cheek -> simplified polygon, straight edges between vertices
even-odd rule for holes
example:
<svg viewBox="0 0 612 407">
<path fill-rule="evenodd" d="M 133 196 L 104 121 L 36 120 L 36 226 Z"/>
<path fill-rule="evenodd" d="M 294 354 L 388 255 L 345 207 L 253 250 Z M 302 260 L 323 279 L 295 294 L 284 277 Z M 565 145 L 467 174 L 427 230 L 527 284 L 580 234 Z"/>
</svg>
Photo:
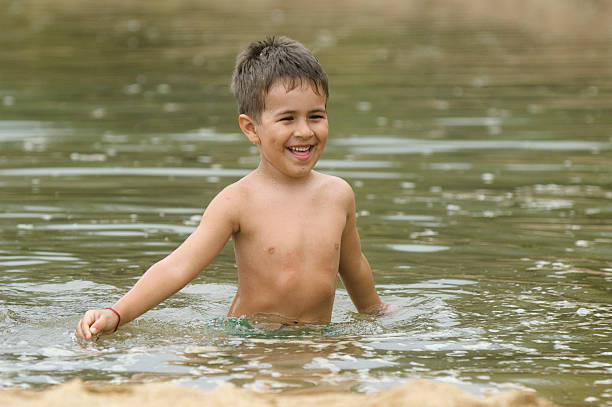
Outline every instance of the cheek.
<svg viewBox="0 0 612 407">
<path fill-rule="evenodd" d="M 325 133 L 319 133 L 319 140 L 321 143 L 321 144 L 325 145 L 326 141 L 327 141 L 328 135 L 327 131 L 323 132 Z"/>
<path fill-rule="evenodd" d="M 323 123 L 316 127 L 315 132 L 320 140 L 323 141 L 327 139 L 328 135 L 328 127 L 326 123 L 324 125 Z"/>
<path fill-rule="evenodd" d="M 284 145 L 285 141 L 280 137 L 266 137 L 262 140 L 262 144 L 264 144 L 269 148 L 275 149 L 279 149 L 284 148 Z"/>
<path fill-rule="evenodd" d="M 278 139 L 273 141 L 273 145 L 275 149 L 280 150 L 285 150 L 285 145 L 286 141 L 284 140 Z"/>
</svg>

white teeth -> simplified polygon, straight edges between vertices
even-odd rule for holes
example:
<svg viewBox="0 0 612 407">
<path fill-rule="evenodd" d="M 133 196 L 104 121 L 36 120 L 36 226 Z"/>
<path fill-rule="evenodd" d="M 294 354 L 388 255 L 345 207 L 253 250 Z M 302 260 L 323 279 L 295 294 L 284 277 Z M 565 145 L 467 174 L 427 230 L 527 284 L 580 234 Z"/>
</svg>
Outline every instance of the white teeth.
<svg viewBox="0 0 612 407">
<path fill-rule="evenodd" d="M 291 150 L 297 152 L 306 152 L 310 150 L 310 146 L 306 146 L 304 147 L 290 147 Z"/>
</svg>

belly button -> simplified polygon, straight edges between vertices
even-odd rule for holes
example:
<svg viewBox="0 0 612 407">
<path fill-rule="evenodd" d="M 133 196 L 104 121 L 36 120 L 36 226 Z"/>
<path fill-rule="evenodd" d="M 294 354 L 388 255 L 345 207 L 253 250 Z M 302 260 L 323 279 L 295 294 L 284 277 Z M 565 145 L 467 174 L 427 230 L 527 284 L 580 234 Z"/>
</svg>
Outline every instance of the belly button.
<svg viewBox="0 0 612 407">
<path fill-rule="evenodd" d="M 274 254 L 275 250 L 275 248 L 273 247 L 269 247 L 267 250 L 268 253 L 270 254 Z"/>
</svg>

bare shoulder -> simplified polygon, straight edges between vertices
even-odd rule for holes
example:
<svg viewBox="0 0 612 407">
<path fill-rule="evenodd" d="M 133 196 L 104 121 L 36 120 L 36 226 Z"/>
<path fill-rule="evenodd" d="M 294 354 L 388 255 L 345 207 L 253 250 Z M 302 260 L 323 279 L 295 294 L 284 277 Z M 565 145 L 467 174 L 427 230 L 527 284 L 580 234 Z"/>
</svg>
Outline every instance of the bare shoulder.
<svg viewBox="0 0 612 407">
<path fill-rule="evenodd" d="M 245 177 L 225 187 L 211 200 L 206 209 L 205 213 L 210 212 L 211 216 L 223 218 L 231 223 L 233 232 L 237 232 L 240 227 L 240 215 L 243 210 L 243 206 L 248 204 L 247 203 L 250 188 L 248 182 L 245 182 Z"/>
<path fill-rule="evenodd" d="M 240 199 L 245 194 L 246 190 L 243 184 L 239 181 L 238 181 L 225 187 L 214 197 L 213 201 L 221 201 L 226 205 L 230 205 L 233 203 L 238 203 Z"/>
<path fill-rule="evenodd" d="M 327 199 L 338 200 L 350 205 L 354 205 L 354 192 L 350 184 L 345 180 L 339 177 L 320 173 L 317 173 L 318 180 L 321 189 L 326 195 Z"/>
<path fill-rule="evenodd" d="M 218 196 L 233 197 L 243 199 L 257 191 L 259 187 L 259 181 L 253 171 L 245 176 L 236 181 L 231 184 L 227 185 L 223 190 L 219 192 Z"/>
</svg>

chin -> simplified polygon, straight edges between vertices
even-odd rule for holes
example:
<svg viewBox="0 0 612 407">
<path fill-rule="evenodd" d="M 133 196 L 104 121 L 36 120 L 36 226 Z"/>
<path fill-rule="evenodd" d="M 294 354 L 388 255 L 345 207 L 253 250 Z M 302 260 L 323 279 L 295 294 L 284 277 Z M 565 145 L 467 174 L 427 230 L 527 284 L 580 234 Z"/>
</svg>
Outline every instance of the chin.
<svg viewBox="0 0 612 407">
<path fill-rule="evenodd" d="M 309 166 L 297 171 L 293 171 L 289 174 L 288 175 L 293 178 L 303 178 L 311 174 L 314 166 Z"/>
</svg>

